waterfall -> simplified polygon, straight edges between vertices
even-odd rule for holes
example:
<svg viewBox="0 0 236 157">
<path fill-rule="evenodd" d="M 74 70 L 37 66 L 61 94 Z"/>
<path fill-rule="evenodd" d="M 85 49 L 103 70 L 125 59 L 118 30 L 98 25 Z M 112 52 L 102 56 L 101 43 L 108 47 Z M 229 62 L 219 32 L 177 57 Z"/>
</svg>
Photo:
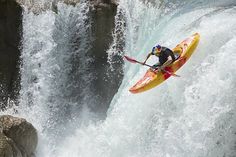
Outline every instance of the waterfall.
<svg viewBox="0 0 236 157">
<path fill-rule="evenodd" d="M 96 72 L 93 65 L 94 57 L 90 50 L 90 44 L 93 40 L 91 29 L 92 22 L 89 15 L 88 1 L 81 1 L 77 6 L 71 6 L 58 2 L 57 13 L 48 10 L 35 15 L 26 9 L 23 15 L 23 28 L 21 82 L 20 105 L 14 108 L 19 112 L 17 114 L 26 118 L 38 129 L 40 142 L 37 151 L 37 157 L 181 157 L 231 157 L 236 155 L 235 145 L 236 141 L 236 68 L 236 2 L 232 0 L 197 0 L 184 0 L 180 1 L 172 0 L 120 0 L 118 5 L 113 36 L 113 41 L 108 52 L 108 59 L 113 65 L 114 57 L 128 55 L 142 62 L 155 44 L 159 44 L 167 47 L 173 48 L 184 39 L 197 32 L 201 35 L 199 44 L 191 58 L 177 73 L 181 78 L 172 77 L 157 87 L 139 94 L 132 94 L 127 90 L 143 76 L 148 68 L 124 61 L 123 70 L 124 76 L 121 84 L 108 109 L 106 118 L 102 119 L 90 110 L 95 106 L 99 106 L 99 102 L 95 101 L 97 96 L 93 89 Z M 148 59 L 148 64 L 153 64 L 157 61 L 155 57 Z"/>
<path fill-rule="evenodd" d="M 93 82 L 96 75 L 92 72 L 93 68 L 93 56 L 90 52 L 91 47 L 91 43 L 93 39 L 91 32 L 91 20 L 89 14 L 89 7 L 88 2 L 83 1 L 75 6 L 70 6 L 62 3 L 58 3 L 56 13 L 52 11 L 45 11 L 38 14 L 34 14 L 26 9 L 23 15 L 23 26 L 22 57 L 21 80 L 20 103 L 18 109 L 19 114 L 35 124 L 41 135 L 43 140 L 49 141 L 50 145 L 55 145 L 56 142 L 60 141 L 63 136 L 70 133 L 70 127 L 78 126 L 83 123 L 88 123 L 97 116 L 89 111 L 95 104 L 96 97 L 92 87 Z"/>
</svg>

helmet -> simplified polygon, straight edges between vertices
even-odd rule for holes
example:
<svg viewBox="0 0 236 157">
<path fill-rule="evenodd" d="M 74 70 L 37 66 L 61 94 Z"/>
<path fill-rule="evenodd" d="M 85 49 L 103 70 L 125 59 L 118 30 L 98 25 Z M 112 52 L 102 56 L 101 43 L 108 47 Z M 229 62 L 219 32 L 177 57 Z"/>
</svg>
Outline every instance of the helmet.
<svg viewBox="0 0 236 157">
<path fill-rule="evenodd" d="M 160 50 L 162 48 L 161 45 L 156 45 L 156 48 Z"/>
<path fill-rule="evenodd" d="M 157 45 L 152 48 L 152 53 L 157 53 L 157 54 L 161 52 L 162 47 L 159 45 Z"/>
</svg>

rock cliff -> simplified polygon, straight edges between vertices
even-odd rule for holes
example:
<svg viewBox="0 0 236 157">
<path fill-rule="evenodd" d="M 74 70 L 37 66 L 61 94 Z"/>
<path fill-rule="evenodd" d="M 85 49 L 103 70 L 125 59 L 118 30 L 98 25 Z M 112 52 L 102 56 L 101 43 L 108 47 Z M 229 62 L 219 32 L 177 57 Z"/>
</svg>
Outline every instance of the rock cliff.
<svg viewBox="0 0 236 157">
<path fill-rule="evenodd" d="M 19 81 L 15 81 L 19 79 L 19 68 L 18 63 L 20 54 L 20 50 L 19 45 L 20 47 L 21 27 L 21 22 L 22 8 L 13 0 L 0 0 L 0 107 L 1 105 L 3 109 L 4 108 L 3 104 L 6 104 L 7 100 L 9 97 L 13 99 L 17 94 L 19 85 L 18 86 Z"/>
<path fill-rule="evenodd" d="M 44 5 L 44 1 L 36 0 L 0 0 L 0 67 L 0 109 L 4 109 L 7 105 L 9 100 L 16 100 L 19 92 L 20 86 L 19 64 L 20 56 L 20 43 L 22 35 L 21 33 L 22 27 L 22 6 L 32 10 L 36 14 L 41 13 L 39 12 L 47 9 L 51 9 L 56 11 L 56 5 L 60 0 L 49 0 Z M 114 0 L 91 0 L 91 15 L 93 19 L 93 32 L 95 39 L 91 44 L 93 48 L 92 53 L 95 54 L 95 63 L 97 71 L 99 75 L 96 84 L 100 84 L 102 86 L 97 86 L 97 91 L 101 92 L 100 88 L 104 90 L 102 94 L 102 98 L 105 103 L 104 104 L 108 105 L 113 96 L 116 92 L 119 85 L 121 81 L 121 75 L 117 76 L 117 72 L 114 72 L 108 76 L 114 81 L 109 81 L 104 83 L 104 76 L 109 68 L 109 64 L 107 62 L 107 56 L 106 51 L 111 43 L 112 39 L 112 31 L 114 27 L 114 18 L 116 13 L 116 9 L 118 2 Z M 72 5 L 79 3 L 79 0 L 63 0 L 63 2 Z"/>
</svg>

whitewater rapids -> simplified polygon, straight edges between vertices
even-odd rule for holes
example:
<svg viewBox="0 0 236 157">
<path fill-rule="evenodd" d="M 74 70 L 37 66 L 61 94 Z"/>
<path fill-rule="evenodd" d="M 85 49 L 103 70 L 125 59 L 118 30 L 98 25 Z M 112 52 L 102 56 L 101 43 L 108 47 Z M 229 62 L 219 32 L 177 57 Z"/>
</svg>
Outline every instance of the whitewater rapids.
<svg viewBox="0 0 236 157">
<path fill-rule="evenodd" d="M 236 2 L 228 0 L 223 2 L 215 0 L 201 1 L 161 1 L 145 2 L 138 0 L 120 0 L 117 12 L 113 46 L 106 52 L 110 55 L 121 55 L 125 54 L 139 60 L 144 60 L 147 54 L 156 43 L 172 48 L 184 39 L 197 32 L 201 35 L 199 45 L 190 59 L 177 73 L 181 78 L 172 77 L 158 87 L 144 93 L 133 95 L 128 90 L 135 82 L 143 76 L 147 68 L 125 62 L 123 69 L 124 77 L 119 90 L 112 100 L 105 120 L 101 120 L 90 112 L 89 108 L 90 104 L 97 103 L 90 100 L 92 94 L 92 84 L 88 83 L 78 98 L 71 92 L 77 89 L 73 85 L 80 85 L 67 73 L 72 67 L 67 61 L 73 55 L 84 58 L 88 63 L 92 62 L 92 58 L 80 53 L 84 50 L 74 50 L 72 54 L 69 45 L 61 50 L 60 44 L 70 45 L 73 32 L 85 34 L 89 32 L 90 28 L 85 21 L 90 21 L 87 17 L 87 3 L 73 7 L 60 4 L 58 17 L 50 11 L 44 12 L 37 16 L 27 12 L 24 13 L 23 50 L 22 59 L 24 63 L 21 73 L 22 77 L 21 101 L 18 109 L 19 115 L 26 118 L 35 125 L 39 132 L 40 142 L 37 151 L 37 157 L 224 157 L 236 157 L 235 145 L 236 141 L 236 20 Z M 123 51 L 119 51 L 119 54 L 109 54 L 115 51 L 120 39 L 124 40 L 125 46 Z M 77 75 L 82 77 L 81 82 L 91 77 L 89 72 L 85 76 L 79 70 Z M 89 44 L 91 35 L 87 34 L 80 43 Z M 72 34 L 68 34 L 70 26 L 74 25 L 72 18 L 78 19 L 77 24 L 72 30 Z M 153 57 L 147 63 L 154 64 L 157 60 Z M 117 38 L 117 33 L 122 34 L 122 38 Z M 65 25 L 60 24 L 62 19 Z M 89 64 L 87 64 L 85 68 L 89 68 Z M 10 109 L 5 113 L 11 113 Z M 71 99 L 66 99 L 68 95 Z M 40 43 L 41 47 L 36 46 Z M 31 26 L 32 22 L 36 24 Z M 67 17 L 71 18 L 70 22 Z"/>
</svg>

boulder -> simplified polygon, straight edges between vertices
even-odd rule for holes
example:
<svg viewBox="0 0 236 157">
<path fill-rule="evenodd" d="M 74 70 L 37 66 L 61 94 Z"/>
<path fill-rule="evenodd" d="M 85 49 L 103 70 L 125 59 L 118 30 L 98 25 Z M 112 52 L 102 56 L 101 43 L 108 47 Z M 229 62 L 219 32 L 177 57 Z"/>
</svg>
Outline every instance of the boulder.
<svg viewBox="0 0 236 157">
<path fill-rule="evenodd" d="M 23 157 L 20 151 L 17 147 L 13 140 L 9 138 L 2 133 L 0 131 L 0 157 Z"/>
<path fill-rule="evenodd" d="M 4 134 L 0 132 L 0 156 L 3 157 L 12 157 L 13 155 L 12 147 L 11 146 L 8 142 L 9 138 L 7 138 Z"/>
<path fill-rule="evenodd" d="M 34 156 L 34 152 L 35 152 L 38 141 L 37 131 L 36 130 L 33 126 L 32 124 L 28 123 L 25 119 L 21 118 L 14 117 L 9 115 L 3 115 L 5 116 L 0 116 L 0 121 L 1 131 L 3 135 L 1 137 L 4 148 L 2 152 L 0 152 L 0 154 L 2 153 L 6 153 L 11 154 L 11 149 L 14 157 L 30 157 Z"/>
</svg>

